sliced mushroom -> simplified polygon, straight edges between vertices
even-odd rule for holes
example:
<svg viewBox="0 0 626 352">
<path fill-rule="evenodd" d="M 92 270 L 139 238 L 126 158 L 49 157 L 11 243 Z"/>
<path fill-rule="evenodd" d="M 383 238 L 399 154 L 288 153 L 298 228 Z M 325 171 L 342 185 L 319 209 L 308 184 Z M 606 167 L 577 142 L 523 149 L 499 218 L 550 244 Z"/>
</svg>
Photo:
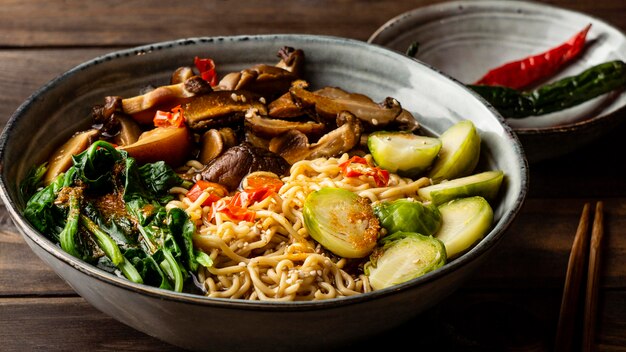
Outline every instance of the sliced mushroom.
<svg viewBox="0 0 626 352">
<path fill-rule="evenodd" d="M 245 116 L 245 127 L 254 132 L 255 135 L 266 138 L 270 138 L 278 136 L 290 130 L 297 130 L 307 135 L 321 135 L 326 129 L 326 124 L 313 121 L 290 121 L 279 119 L 273 119 L 264 117 L 252 110 L 249 110 Z"/>
<path fill-rule="evenodd" d="M 117 120 L 119 123 L 119 133 L 114 136 L 112 141 L 116 144 L 122 146 L 129 145 L 135 143 L 143 132 L 138 123 L 133 119 L 129 117 L 125 116 L 116 116 Z"/>
<path fill-rule="evenodd" d="M 286 70 L 293 73 L 298 77 L 302 77 L 304 66 L 304 52 L 300 49 L 293 49 L 295 48 L 285 46 L 279 50 L 278 55 L 281 60 L 275 65 L 278 67 Z"/>
<path fill-rule="evenodd" d="M 301 132 L 296 130 L 292 130 L 278 137 L 273 138 L 270 142 L 269 146 L 269 150 L 276 153 L 281 156 L 291 164 L 304 159 L 313 159 L 321 157 L 332 157 L 349 151 L 359 144 L 362 131 L 362 127 L 360 121 L 351 112 L 343 111 L 337 117 L 337 124 L 339 127 L 323 136 L 315 144 L 310 144 L 307 136 Z"/>
<path fill-rule="evenodd" d="M 150 124 L 157 109 L 166 110 L 168 111 L 175 106 L 187 102 L 190 98 L 198 95 L 205 94 L 212 91 L 211 86 L 201 78 L 197 76 L 193 76 L 181 83 L 159 87 L 142 95 L 124 99 L 122 101 L 122 106 L 123 112 L 130 115 L 141 124 Z"/>
<path fill-rule="evenodd" d="M 140 164 L 156 162 L 161 160 L 173 167 L 181 166 L 189 157 L 192 149 L 192 140 L 190 130 L 185 126 L 180 127 L 158 127 L 143 133 L 135 143 L 128 145 L 117 147 L 120 149 L 127 151 L 129 155 L 137 160 Z"/>
<path fill-rule="evenodd" d="M 308 83 L 301 80 L 294 82 L 290 89 L 290 93 L 295 103 L 304 109 L 326 120 L 332 120 L 342 111 L 348 111 L 355 115 L 356 117 L 370 126 L 377 127 L 385 126 L 395 120 L 397 116 L 401 113 L 403 109 L 398 101 L 389 97 L 379 104 L 362 94 L 346 93 L 349 95 L 341 95 L 336 91 L 331 91 L 325 95 L 334 95 L 330 97 L 314 92 L 307 91 Z"/>
<path fill-rule="evenodd" d="M 407 131 L 413 132 L 419 130 L 420 125 L 414 116 L 407 110 L 403 109 L 402 111 L 394 121 L 393 124 L 398 130 Z"/>
<path fill-rule="evenodd" d="M 279 175 L 285 175 L 289 169 L 289 164 L 280 156 L 267 150 L 261 148 L 257 148 L 246 143 L 229 148 L 221 155 L 207 164 L 201 173 L 203 179 L 212 182 L 218 183 L 224 186 L 231 191 L 237 189 L 240 183 L 245 176 L 252 172 L 259 171 L 269 171 Z"/>
<path fill-rule="evenodd" d="M 210 128 L 218 126 L 223 126 L 238 121 L 242 121 L 246 112 L 251 109 L 255 109 L 262 114 L 266 114 L 266 106 L 260 102 L 257 95 L 246 91 L 215 91 L 208 94 L 197 96 L 192 98 L 185 104 L 183 104 L 183 109 L 187 124 L 193 129 L 197 130 Z"/>
<path fill-rule="evenodd" d="M 234 131 L 229 128 L 224 128 L 219 130 L 215 129 L 210 129 L 203 134 L 201 138 L 201 148 L 199 156 L 199 161 L 205 164 L 216 158 L 220 155 L 227 149 L 235 145 L 237 141 Z"/>
<path fill-rule="evenodd" d="M 265 138 L 263 138 L 255 134 L 250 130 L 246 130 L 244 134 L 244 140 L 252 146 L 264 149 L 269 150 L 269 146 L 270 140 Z"/>
<path fill-rule="evenodd" d="M 272 100 L 287 92 L 293 81 L 299 78 L 303 70 L 304 60 L 304 52 L 290 47 L 283 47 L 278 53 L 278 57 L 282 59 L 275 65 L 259 64 L 243 70 L 239 72 L 232 72 L 224 76 L 216 86 L 216 90 L 246 90 L 257 93 L 267 99 Z"/>
<path fill-rule="evenodd" d="M 97 129 L 91 129 L 89 130 L 80 132 L 74 135 L 53 153 L 48 160 L 48 167 L 44 176 L 43 181 L 45 185 L 48 185 L 55 180 L 58 175 L 68 170 L 73 163 L 72 156 L 80 153 L 87 149 L 97 138 L 100 133 Z"/>
<path fill-rule="evenodd" d="M 222 78 L 217 87 L 218 90 L 245 90 L 254 92 L 264 97 L 271 100 L 287 92 L 292 82 L 298 78 L 295 74 L 279 67 L 264 64 L 260 64 L 238 72 L 228 74 Z"/>
<path fill-rule="evenodd" d="M 268 104 L 268 113 L 271 117 L 284 119 L 288 119 L 301 116 L 305 114 L 305 113 L 293 100 L 290 93 L 288 92 L 279 97 Z"/>
<path fill-rule="evenodd" d="M 183 83 L 190 78 L 194 76 L 194 73 L 192 68 L 188 66 L 182 66 L 175 70 L 171 77 L 170 84 L 173 85 Z"/>
</svg>

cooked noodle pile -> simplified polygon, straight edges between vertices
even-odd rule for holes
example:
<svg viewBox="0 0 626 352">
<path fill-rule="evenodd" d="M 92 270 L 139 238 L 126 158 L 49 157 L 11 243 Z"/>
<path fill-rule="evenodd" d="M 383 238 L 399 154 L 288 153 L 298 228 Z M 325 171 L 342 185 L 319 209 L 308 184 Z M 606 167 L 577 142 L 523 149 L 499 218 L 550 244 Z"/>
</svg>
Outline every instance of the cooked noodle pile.
<svg viewBox="0 0 626 352">
<path fill-rule="evenodd" d="M 199 269 L 198 277 L 203 282 L 209 297 L 288 301 L 295 300 L 319 300 L 351 295 L 371 291 L 367 277 L 345 258 L 339 258 L 326 251 L 310 237 L 303 223 L 302 209 L 307 194 L 325 187 L 337 187 L 349 190 L 372 201 L 394 200 L 401 198 L 417 198 L 418 189 L 431 183 L 426 177 L 414 181 L 391 174 L 388 186 L 378 188 L 369 176 L 343 177 L 339 164 L 349 159 L 349 155 L 345 154 L 337 158 L 298 161 L 291 167 L 290 176 L 283 178 L 284 184 L 278 193 L 248 207 L 256 213 L 255 222 L 242 221 L 237 223 L 218 212 L 210 223 L 211 206 L 200 206 L 209 195 L 205 194 L 192 203 L 185 195 L 187 189 L 175 188 L 171 191 L 178 194 L 178 199 L 170 202 L 167 207 L 179 207 L 184 209 L 196 223 L 197 229 L 194 239 L 194 245 L 209 254 L 215 263 L 212 267 Z M 189 173 L 195 173 L 203 166 L 197 162 L 188 162 Z M 366 159 L 371 162 L 371 156 L 367 154 Z"/>
</svg>

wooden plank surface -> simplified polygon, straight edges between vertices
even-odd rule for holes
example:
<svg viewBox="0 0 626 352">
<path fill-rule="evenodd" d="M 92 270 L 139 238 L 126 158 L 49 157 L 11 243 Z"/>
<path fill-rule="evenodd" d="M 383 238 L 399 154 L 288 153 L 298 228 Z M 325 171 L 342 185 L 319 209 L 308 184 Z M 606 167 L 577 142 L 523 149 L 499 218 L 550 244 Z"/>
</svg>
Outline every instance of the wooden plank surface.
<svg viewBox="0 0 626 352">
<path fill-rule="evenodd" d="M 486 351 L 495 340 L 502 351 L 508 340 L 542 338 L 540 348 L 549 343 L 557 323 L 561 291 L 570 248 L 584 201 L 605 200 L 606 250 L 602 267 L 597 346 L 599 351 L 626 351 L 626 197 L 626 149 L 623 142 L 626 124 L 622 124 L 603 138 L 565 157 L 531 165 L 529 197 L 519 216 L 496 251 L 465 286 L 428 312 L 386 337 L 401 341 L 426 319 L 436 326 L 421 342 L 425 350 L 443 340 L 451 348 L 478 341 Z M 345 0 L 179 1 L 155 1 L 5 0 L 0 3 L 0 128 L 27 97 L 46 82 L 81 62 L 121 48 L 183 37 L 275 33 L 305 33 L 334 35 L 366 40 L 373 31 L 392 17 L 405 11 L 441 0 Z M 0 351 L 79 351 L 88 348 L 95 351 L 174 351 L 178 349 L 126 326 L 94 309 L 32 253 L 12 224 L 5 209 L 0 207 Z M 611 0 L 551 0 L 542 2 L 589 13 L 626 31 L 626 2 Z M 482 325 L 499 332 L 498 338 L 490 340 L 472 327 Z M 513 307 L 519 321 L 508 321 L 502 314 Z M 366 347 L 372 341 L 366 341 L 357 347 Z"/>
</svg>

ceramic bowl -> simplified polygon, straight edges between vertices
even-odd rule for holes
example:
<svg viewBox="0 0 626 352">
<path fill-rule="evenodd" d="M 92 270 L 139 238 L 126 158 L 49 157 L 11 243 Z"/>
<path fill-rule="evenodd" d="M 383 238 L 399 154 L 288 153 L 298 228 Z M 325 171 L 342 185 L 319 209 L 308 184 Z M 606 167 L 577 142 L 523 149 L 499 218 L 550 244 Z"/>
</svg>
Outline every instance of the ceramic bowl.
<svg viewBox="0 0 626 352">
<path fill-rule="evenodd" d="M 303 35 L 266 35 L 231 37 L 196 38 L 160 43 L 112 53 L 81 64 L 50 82 L 32 95 L 12 116 L 1 136 L 0 144 L 1 196 L 29 247 L 80 295 L 99 310 L 136 329 L 169 343 L 192 350 L 239 351 L 277 350 L 322 350 L 345 345 L 397 326 L 435 304 L 459 287 L 479 266 L 495 248 L 518 213 L 526 195 L 528 179 L 527 163 L 521 146 L 516 136 L 498 115 L 462 85 L 423 64 L 390 50 L 355 40 Z M 469 252 L 438 270 L 411 281 L 390 288 L 345 298 L 304 302 L 257 302 L 212 298 L 184 293 L 177 293 L 130 282 L 100 270 L 67 254 L 35 230 L 22 215 L 24 203 L 18 196 L 18 185 L 30 167 L 44 161 L 52 148 L 85 124 L 92 104 L 101 104 L 104 95 L 130 96 L 147 84 L 158 85 L 168 81 L 173 70 L 190 62 L 194 56 L 212 57 L 218 65 L 218 74 L 239 70 L 261 62 L 275 62 L 277 49 L 285 45 L 303 49 L 306 56 L 306 77 L 316 86 L 332 85 L 367 94 L 378 101 L 392 95 L 414 114 L 428 131 L 438 134 L 462 119 L 472 119 L 483 139 L 481 168 L 502 169 L 507 176 L 495 209 L 495 224 L 487 236 Z"/>
<path fill-rule="evenodd" d="M 576 60 L 541 85 L 561 78 L 578 74 L 587 68 L 607 61 L 619 59 L 626 62 L 626 38 L 620 30 L 600 20 L 581 13 L 535 2 L 521 1 L 452 1 L 417 8 L 399 15 L 385 23 L 369 38 L 368 42 L 385 46 L 405 54 L 412 43 L 419 42 L 419 48 L 414 57 L 439 69 L 464 83 L 473 83 L 489 70 L 505 63 L 543 52 L 566 41 L 589 24 L 593 25 L 587 35 L 587 47 Z M 549 114 L 518 119 L 505 119 L 519 136 L 530 162 L 542 161 L 570 153 L 598 138 L 621 122 L 625 118 L 626 94 L 622 91 L 616 91 L 596 98 L 575 107 Z"/>
</svg>

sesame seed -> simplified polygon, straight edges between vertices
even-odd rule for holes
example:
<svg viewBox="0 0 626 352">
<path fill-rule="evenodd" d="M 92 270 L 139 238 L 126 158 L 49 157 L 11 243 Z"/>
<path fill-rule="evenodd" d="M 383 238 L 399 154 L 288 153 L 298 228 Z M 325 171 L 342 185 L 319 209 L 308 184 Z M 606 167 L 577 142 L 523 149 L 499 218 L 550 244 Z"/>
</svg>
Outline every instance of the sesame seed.
<svg viewBox="0 0 626 352">
<path fill-rule="evenodd" d="M 259 100 L 260 103 L 264 104 L 266 103 L 266 99 L 264 97 L 260 97 Z"/>
<path fill-rule="evenodd" d="M 231 95 L 231 99 L 236 102 L 238 101 L 238 97 L 236 93 L 232 93 Z"/>
<path fill-rule="evenodd" d="M 378 122 L 379 123 L 377 119 L 373 118 L 371 122 L 372 122 L 372 124 L 376 126 L 377 124 L 378 126 Z"/>
<path fill-rule="evenodd" d="M 244 104 L 246 101 L 246 97 L 244 95 L 240 95 L 240 99 Z"/>
</svg>

